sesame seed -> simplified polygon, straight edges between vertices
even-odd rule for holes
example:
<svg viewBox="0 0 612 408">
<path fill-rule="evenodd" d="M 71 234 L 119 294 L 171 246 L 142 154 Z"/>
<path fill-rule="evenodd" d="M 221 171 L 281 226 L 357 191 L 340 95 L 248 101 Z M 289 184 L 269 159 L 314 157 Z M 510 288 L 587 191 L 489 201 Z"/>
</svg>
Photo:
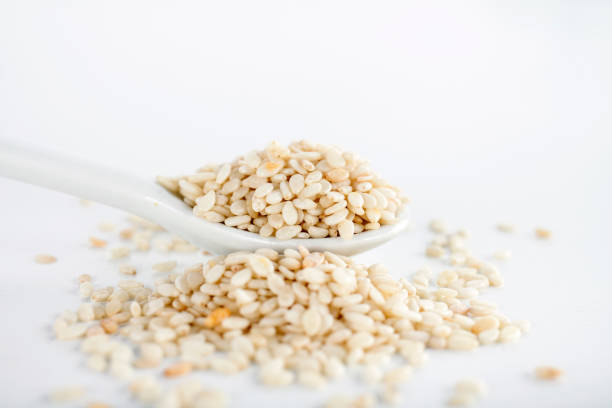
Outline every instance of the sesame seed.
<svg viewBox="0 0 612 408">
<path fill-rule="evenodd" d="M 90 237 L 89 240 L 90 246 L 93 248 L 103 248 L 107 246 L 107 241 L 104 240 L 96 237 Z"/>
<path fill-rule="evenodd" d="M 503 250 L 499 251 L 496 251 L 493 255 L 494 258 L 501 261 L 505 261 L 511 258 L 512 256 L 512 252 L 509 250 Z"/>
<path fill-rule="evenodd" d="M 502 232 L 509 233 L 514 233 L 516 229 L 516 228 L 513 224 L 507 223 L 498 223 L 497 225 L 497 229 Z"/>
<path fill-rule="evenodd" d="M 550 230 L 543 228 L 536 228 L 535 230 L 535 234 L 537 238 L 544 240 L 550 239 L 552 237 L 552 233 Z"/>
<path fill-rule="evenodd" d="M 68 386 L 53 390 L 49 395 L 49 399 L 54 403 L 64 403 L 71 402 L 77 400 L 81 398 L 85 395 L 85 388 L 81 386 Z"/>
<path fill-rule="evenodd" d="M 556 367 L 550 366 L 538 366 L 535 370 L 535 375 L 538 379 L 550 381 L 557 380 L 561 378 L 565 374 L 564 371 Z"/>
<path fill-rule="evenodd" d="M 43 264 L 49 264 L 57 262 L 57 258 L 52 255 L 46 254 L 39 254 L 35 256 L 34 260 L 36 263 Z"/>
</svg>

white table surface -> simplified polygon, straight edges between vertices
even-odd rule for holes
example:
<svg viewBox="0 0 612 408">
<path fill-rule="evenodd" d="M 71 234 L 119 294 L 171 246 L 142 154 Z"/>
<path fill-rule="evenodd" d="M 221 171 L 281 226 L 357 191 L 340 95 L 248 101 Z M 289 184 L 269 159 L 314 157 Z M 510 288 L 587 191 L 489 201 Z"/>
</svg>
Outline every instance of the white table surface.
<svg viewBox="0 0 612 408">
<path fill-rule="evenodd" d="M 608 2 L 517 2 L 498 7 L 458 2 L 412 5 L 402 2 L 313 2 L 290 4 L 283 2 L 41 2 L 4 1 L 0 3 L 0 136 L 79 155 L 145 176 L 181 173 L 211 161 L 222 161 L 274 139 L 284 142 L 304 138 L 337 144 L 371 158 L 375 168 L 413 197 L 415 229 L 383 247 L 358 256 L 364 262 L 385 262 L 397 276 L 407 276 L 423 263 L 438 265 L 423 258 L 427 222 L 434 217 L 444 218 L 453 226 L 471 229 L 473 251 L 486 257 L 500 249 L 512 249 L 513 258 L 501 266 L 507 286 L 487 293 L 510 317 L 531 319 L 534 330 L 517 344 L 482 348 L 473 353 L 436 352 L 405 388 L 405 407 L 443 407 L 454 381 L 471 376 L 485 379 L 491 390 L 480 406 L 601 407 L 612 405 L 611 310 L 610 306 L 612 230 L 612 57 L 612 4 Z M 0 336 L 0 399 L 5 407 L 46 407 L 45 393 L 56 386 L 86 384 L 89 396 L 122 407 L 136 406 L 120 381 L 87 371 L 76 345 L 52 341 L 49 325 L 58 312 L 78 305 L 75 276 L 87 272 L 100 283 L 115 283 L 120 277 L 105 255 L 87 249 L 86 240 L 102 219 L 120 223 L 126 215 L 100 205 L 82 207 L 74 198 L 0 178 L 0 254 L 3 261 L 0 285 L 0 315 L 4 326 Z M 232 393 L 232 406 L 315 407 L 335 392 L 358 392 L 363 387 L 349 378 L 315 393 L 298 387 L 272 391 L 257 385 L 252 371 L 233 377 L 202 374 L 203 381 Z M 551 364 L 567 370 L 565 382 L 546 385 L 531 378 L 532 369 L 538 364 Z M 37 266 L 31 258 L 41 252 L 56 254 L 59 263 Z M 504 236 L 493 228 L 500 220 L 517 224 L 518 233 Z M 533 238 L 535 226 L 550 227 L 554 237 L 546 243 Z M 164 257 L 153 255 L 132 260 L 143 268 Z"/>
</svg>

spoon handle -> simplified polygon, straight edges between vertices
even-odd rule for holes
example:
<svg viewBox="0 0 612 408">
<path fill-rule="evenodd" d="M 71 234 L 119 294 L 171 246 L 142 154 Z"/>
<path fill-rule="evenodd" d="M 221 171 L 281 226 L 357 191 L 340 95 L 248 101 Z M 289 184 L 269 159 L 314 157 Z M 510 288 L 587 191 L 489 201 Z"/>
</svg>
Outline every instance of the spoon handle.
<svg viewBox="0 0 612 408">
<path fill-rule="evenodd" d="M 147 197 L 159 194 L 154 183 L 143 181 L 134 176 L 122 173 L 105 166 L 53 151 L 43 150 L 33 147 L 4 140 L 0 140 L 0 176 L 6 177 L 31 184 L 70 194 L 82 198 L 88 199 L 126 210 L 138 214 Z"/>
<path fill-rule="evenodd" d="M 51 151 L 46 151 L 0 139 L 0 177 L 6 177 L 88 199 L 121 209 L 150 220 L 175 233 L 199 247 L 204 247 L 216 253 L 227 253 L 243 243 L 253 245 L 251 234 L 194 217 L 189 206 L 152 180 L 143 180 L 132 175 L 119 172 L 111 168 L 74 157 Z"/>
</svg>

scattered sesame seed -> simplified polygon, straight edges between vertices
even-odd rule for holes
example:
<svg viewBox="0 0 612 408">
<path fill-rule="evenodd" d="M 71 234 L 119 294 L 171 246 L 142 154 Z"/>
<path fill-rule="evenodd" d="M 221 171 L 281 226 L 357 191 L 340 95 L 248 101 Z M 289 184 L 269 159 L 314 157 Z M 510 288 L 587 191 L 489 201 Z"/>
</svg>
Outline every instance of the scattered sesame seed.
<svg viewBox="0 0 612 408">
<path fill-rule="evenodd" d="M 53 390 L 49 395 L 50 402 L 58 403 L 62 403 L 71 402 L 77 400 L 81 398 L 85 395 L 85 388 L 81 386 L 68 386 Z"/>
<path fill-rule="evenodd" d="M 431 220 L 429 224 L 429 228 L 432 232 L 439 233 L 441 234 L 446 232 L 447 228 L 446 224 L 443 220 L 437 219 L 433 219 L 435 220 Z"/>
<path fill-rule="evenodd" d="M 43 264 L 49 264 L 57 262 L 57 258 L 51 255 L 47 254 L 39 254 L 35 256 L 34 260 L 36 263 Z"/>
<path fill-rule="evenodd" d="M 126 247 L 117 247 L 110 250 L 110 259 L 118 259 L 127 257 L 130 253 L 130 248 Z"/>
<path fill-rule="evenodd" d="M 136 268 L 130 265 L 120 265 L 119 268 L 119 273 L 125 275 L 136 275 Z"/>
<path fill-rule="evenodd" d="M 166 262 L 161 262 L 153 265 L 153 269 L 158 272 L 162 273 L 165 272 L 169 272 L 173 270 L 176 267 L 177 263 L 176 261 L 164 261 Z"/>
<path fill-rule="evenodd" d="M 500 232 L 509 233 L 514 233 L 516 229 L 515 225 L 508 223 L 499 223 L 497 224 L 497 228 Z"/>
<path fill-rule="evenodd" d="M 107 232 L 111 232 L 115 230 L 115 226 L 113 223 L 106 221 L 104 221 L 98 224 L 98 228 L 100 231 Z"/>
<path fill-rule="evenodd" d="M 155 264 L 154 269 L 168 274 L 157 278 L 152 289 L 137 281 L 121 281 L 117 286 L 94 289 L 89 277 L 80 278 L 80 295 L 93 301 L 80 306 L 77 313 L 65 313 L 55 321 L 53 328 L 59 340 L 82 339 L 82 350 L 88 353 L 87 366 L 94 371 L 104 371 L 127 381 L 135 375 L 134 370 L 158 367 L 171 358 L 179 359 L 163 371 L 165 378 L 186 375 L 192 370 L 209 369 L 226 374 L 238 373 L 254 363 L 260 366 L 260 380 L 266 386 L 283 386 L 297 382 L 310 388 L 320 388 L 331 379 L 343 377 L 349 365 L 364 365 L 361 377 L 368 385 L 384 381 L 381 398 L 389 404 L 400 404 L 401 396 L 396 385 L 409 380 L 413 368 L 427 361 L 426 348 L 458 350 L 472 350 L 488 344 L 517 341 L 530 328 L 527 321 L 512 322 L 498 311 L 496 305 L 477 298 L 484 289 L 504 283 L 496 265 L 475 257 L 467 247 L 467 231 L 437 235 L 428 249 L 428 256 L 448 257 L 449 263 L 437 274 L 427 267 L 417 271 L 411 279 L 394 279 L 383 265 L 360 265 L 351 258 L 327 253 L 310 252 L 302 247 L 279 252 L 264 248 L 253 253 L 241 252 L 213 258 L 175 273 L 177 261 L 166 261 Z M 188 252 L 190 244 L 178 238 L 164 238 L 155 242 L 157 227 L 144 223 L 135 226 L 130 239 L 162 243 L 165 251 Z M 179 385 L 167 393 L 157 385 L 145 382 L 133 394 L 146 404 L 160 403 L 164 398 L 179 398 Z M 328 217 L 360 201 L 356 196 L 336 195 L 331 191 Z M 460 382 L 449 403 L 477 401 L 475 390 Z M 310 194 L 317 175 L 293 183 L 303 197 Z M 373 192 L 361 195 L 363 206 L 369 208 L 387 197 Z M 349 398 L 352 407 L 371 407 L 375 399 L 369 394 L 360 398 Z M 403 357 L 406 365 L 382 370 L 396 353 Z M 133 266 L 123 265 L 118 268 L 121 274 L 133 275 L 137 272 Z M 241 216 L 246 207 L 236 203 L 230 216 Z M 341 221 L 331 226 L 334 234 L 342 236 Z M 291 223 L 295 214 L 289 208 L 284 214 Z M 280 206 L 270 214 L 283 218 Z M 216 391 L 200 391 L 215 400 Z M 295 211 L 307 217 L 308 211 L 295 206 Z M 140 344 L 138 356 L 134 358 L 132 348 Z M 182 389 L 204 390 L 193 384 Z M 274 217 L 260 222 L 276 222 Z"/>
<path fill-rule="evenodd" d="M 164 370 L 164 375 L 167 377 L 176 377 L 184 375 L 189 373 L 192 369 L 192 364 L 188 362 L 180 362 L 172 365 L 168 367 Z"/>
<path fill-rule="evenodd" d="M 81 274 L 80 276 L 79 274 L 78 281 L 79 283 L 90 282 L 92 278 L 91 279 L 91 275 L 87 274 Z"/>
<path fill-rule="evenodd" d="M 496 251 L 493 255 L 494 258 L 500 261 L 504 261 L 509 260 L 512 256 L 512 252 L 509 250 L 499 250 L 501 251 Z"/>
<path fill-rule="evenodd" d="M 550 239 L 552 235 L 552 233 L 550 230 L 542 228 L 536 228 L 535 230 L 535 234 L 537 238 L 544 240 Z"/>
<path fill-rule="evenodd" d="M 538 379 L 550 381 L 557 380 L 564 376 L 564 371 L 556 367 L 550 366 L 540 366 L 535 368 L 535 375 Z"/>
<path fill-rule="evenodd" d="M 101 402 L 97 402 L 96 401 L 88 403 L 87 408 L 112 408 L 112 406 L 108 404 Z"/>
</svg>

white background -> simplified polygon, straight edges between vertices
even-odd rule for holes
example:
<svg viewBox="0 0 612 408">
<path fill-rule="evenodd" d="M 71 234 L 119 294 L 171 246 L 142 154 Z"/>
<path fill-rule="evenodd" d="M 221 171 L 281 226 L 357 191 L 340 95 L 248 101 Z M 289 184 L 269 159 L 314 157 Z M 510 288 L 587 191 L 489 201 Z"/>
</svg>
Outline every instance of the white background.
<svg viewBox="0 0 612 408">
<path fill-rule="evenodd" d="M 489 294 L 510 317 L 531 319 L 534 331 L 515 345 L 487 347 L 470 354 L 433 352 L 430 361 L 405 388 L 405 406 L 442 407 L 454 382 L 466 376 L 484 377 L 491 390 L 481 406 L 599 407 L 612 405 L 611 310 L 610 306 L 612 203 L 612 3 L 603 1 L 478 3 L 472 2 L 245 2 L 5 1 L 0 2 L 0 137 L 19 140 L 85 157 L 145 176 L 183 173 L 211 161 L 225 161 L 251 148 L 260 148 L 273 139 L 283 142 L 305 138 L 336 144 L 370 157 L 374 167 L 413 198 L 415 230 L 380 248 L 359 257 L 365 262 L 385 262 L 397 276 L 408 275 L 425 262 L 426 222 L 435 216 L 473 232 L 473 249 L 484 257 L 499 249 L 512 249 L 514 258 L 502 266 L 507 285 Z M 132 404 L 124 385 L 114 379 L 87 371 L 75 346 L 52 341 L 48 325 L 61 309 L 77 307 L 74 277 L 88 271 L 100 283 L 114 283 L 120 276 L 103 255 L 86 249 L 86 240 L 100 220 L 122 221 L 124 214 L 101 206 L 81 207 L 74 198 L 1 179 L 0 222 L 0 313 L 3 328 L 0 337 L 0 398 L 4 407 L 45 406 L 44 394 L 57 385 L 87 384 L 90 396 L 125 407 Z M 250 373 L 236 377 L 205 375 L 205 382 L 231 392 L 233 406 L 316 406 L 338 390 L 357 392 L 359 385 L 348 380 L 314 393 L 303 389 L 271 390 L 257 386 Z M 553 364 L 567 370 L 565 382 L 542 385 L 529 374 L 537 364 Z M 51 266 L 35 265 L 31 257 L 40 252 L 54 253 L 61 261 Z M 518 233 L 508 237 L 493 229 L 499 220 L 517 223 Z M 533 239 L 533 227 L 550 227 L 555 235 L 549 243 Z M 150 265 L 157 257 L 133 259 L 138 265 Z"/>
</svg>

